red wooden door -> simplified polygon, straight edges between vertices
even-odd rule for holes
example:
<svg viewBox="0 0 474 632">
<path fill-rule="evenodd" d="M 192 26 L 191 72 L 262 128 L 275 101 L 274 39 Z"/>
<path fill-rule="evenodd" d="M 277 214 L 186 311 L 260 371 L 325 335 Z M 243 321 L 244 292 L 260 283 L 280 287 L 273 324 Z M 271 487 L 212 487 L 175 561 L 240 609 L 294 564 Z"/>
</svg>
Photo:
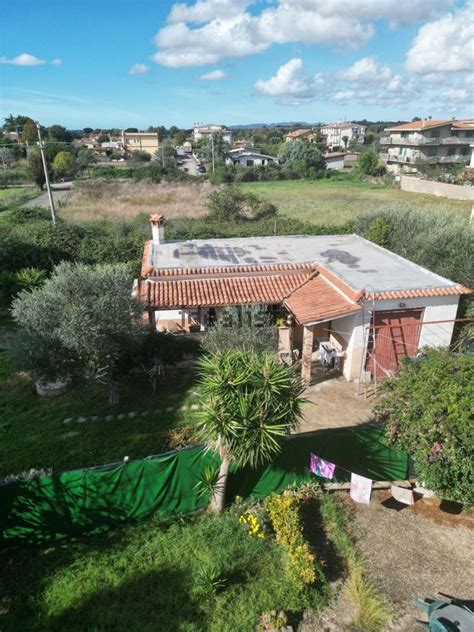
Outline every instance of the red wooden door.
<svg viewBox="0 0 474 632">
<path fill-rule="evenodd" d="M 414 357 L 418 350 L 423 310 L 392 310 L 388 311 L 375 311 L 375 327 L 372 327 L 368 348 L 366 369 L 378 378 L 389 377 L 395 374 L 400 364 L 401 357 Z"/>
</svg>

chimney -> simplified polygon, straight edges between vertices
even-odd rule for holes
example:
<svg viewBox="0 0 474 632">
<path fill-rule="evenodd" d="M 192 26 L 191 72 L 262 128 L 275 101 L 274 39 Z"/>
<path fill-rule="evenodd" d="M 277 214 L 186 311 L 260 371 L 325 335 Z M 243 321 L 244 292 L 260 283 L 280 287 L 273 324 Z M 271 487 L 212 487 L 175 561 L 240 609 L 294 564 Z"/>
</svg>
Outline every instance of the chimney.
<svg viewBox="0 0 474 632">
<path fill-rule="evenodd" d="M 165 239 L 164 232 L 164 221 L 165 219 L 163 215 L 155 214 L 151 215 L 149 220 L 151 225 L 152 235 L 152 241 L 160 244 L 164 243 Z"/>
</svg>

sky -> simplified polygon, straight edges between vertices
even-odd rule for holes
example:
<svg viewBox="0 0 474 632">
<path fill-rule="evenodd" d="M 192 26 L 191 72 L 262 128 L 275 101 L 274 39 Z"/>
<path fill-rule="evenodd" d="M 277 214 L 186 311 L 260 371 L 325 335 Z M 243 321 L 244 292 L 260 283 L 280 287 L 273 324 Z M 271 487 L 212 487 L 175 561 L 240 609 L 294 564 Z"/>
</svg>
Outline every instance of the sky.
<svg viewBox="0 0 474 632">
<path fill-rule="evenodd" d="M 197 123 L 243 124 L 286 121 L 333 122 L 348 120 L 411 120 L 414 116 L 440 118 L 474 118 L 474 0 L 190 0 L 179 2 L 161 0 L 3 0 L 0 28 L 0 116 L 25 114 L 46 125 L 58 123 L 72 129 L 158 126 L 190 128 Z"/>
</svg>

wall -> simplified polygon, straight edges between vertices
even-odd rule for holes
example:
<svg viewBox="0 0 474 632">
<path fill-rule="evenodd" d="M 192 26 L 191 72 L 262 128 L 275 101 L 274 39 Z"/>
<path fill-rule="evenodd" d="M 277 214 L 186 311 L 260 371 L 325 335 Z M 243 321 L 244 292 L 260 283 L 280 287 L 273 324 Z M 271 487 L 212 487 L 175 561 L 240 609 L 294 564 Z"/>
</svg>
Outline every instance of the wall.
<svg viewBox="0 0 474 632">
<path fill-rule="evenodd" d="M 364 312 L 331 321 L 331 340 L 337 348 L 345 350 L 346 356 L 343 362 L 343 375 L 350 381 L 355 381 L 359 379 L 364 350 L 366 330 L 370 322 L 373 305 L 371 302 L 364 302 Z M 398 310 L 400 303 L 404 303 L 404 309 L 424 308 L 423 323 L 430 323 L 437 321 L 452 321 L 456 318 L 459 300 L 459 296 L 439 296 L 410 299 L 375 301 L 375 311 Z M 451 343 L 454 327 L 454 322 L 446 322 L 442 323 L 423 324 L 420 334 L 419 349 L 424 346 L 437 347 L 447 347 Z"/>
<path fill-rule="evenodd" d="M 441 197 L 446 197 L 451 199 L 466 200 L 470 200 L 474 202 L 474 187 L 469 187 L 420 179 L 418 178 L 402 175 L 400 181 L 400 185 L 402 190 L 411 192 L 431 194 Z"/>
</svg>

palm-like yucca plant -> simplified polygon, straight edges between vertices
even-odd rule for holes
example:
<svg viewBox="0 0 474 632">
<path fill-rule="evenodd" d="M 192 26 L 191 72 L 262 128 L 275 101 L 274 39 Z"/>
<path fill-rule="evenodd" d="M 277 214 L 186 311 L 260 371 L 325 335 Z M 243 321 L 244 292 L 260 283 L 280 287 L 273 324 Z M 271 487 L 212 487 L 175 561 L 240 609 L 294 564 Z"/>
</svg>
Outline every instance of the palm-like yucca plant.
<svg viewBox="0 0 474 632">
<path fill-rule="evenodd" d="M 17 273 L 17 283 L 20 288 L 29 291 L 38 287 L 42 286 L 47 277 L 46 272 L 40 269 L 32 267 L 27 267 L 29 268 L 24 268 Z"/>
<path fill-rule="evenodd" d="M 217 483 L 212 494 L 211 509 L 220 512 L 224 508 L 226 486 L 231 462 L 240 467 L 247 465 L 254 467 L 271 460 L 280 450 L 280 439 L 298 426 L 304 400 L 302 394 L 305 387 L 296 367 L 289 367 L 280 363 L 276 356 L 269 354 L 257 354 L 239 351 L 231 351 L 202 357 L 197 364 L 201 373 L 200 388 L 207 401 L 198 424 L 198 433 L 210 448 L 220 453 L 221 461 Z"/>
</svg>

